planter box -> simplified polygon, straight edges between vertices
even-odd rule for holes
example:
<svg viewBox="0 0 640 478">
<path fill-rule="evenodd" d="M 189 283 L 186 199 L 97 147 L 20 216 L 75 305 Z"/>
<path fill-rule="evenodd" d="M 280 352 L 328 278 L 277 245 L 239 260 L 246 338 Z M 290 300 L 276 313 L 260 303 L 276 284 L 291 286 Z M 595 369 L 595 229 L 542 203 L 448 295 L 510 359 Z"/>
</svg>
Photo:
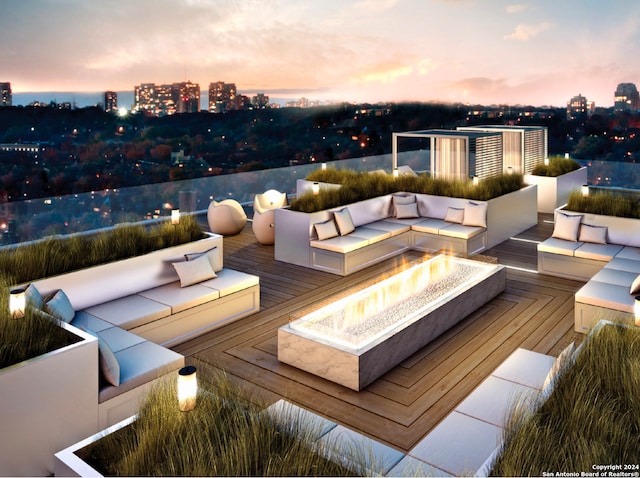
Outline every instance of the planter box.
<svg viewBox="0 0 640 478">
<path fill-rule="evenodd" d="M 55 452 L 98 430 L 98 395 L 99 385 L 98 342 L 96 338 L 68 324 L 61 324 L 64 328 L 83 339 L 78 342 L 23 362 L 5 368 L 0 371 L 0 422 L 2 426 L 0 445 L 0 476 L 47 476 L 53 472 Z"/>
<path fill-rule="evenodd" d="M 315 182 L 314 181 L 310 181 L 303 179 L 298 179 L 296 182 L 296 196 L 298 197 L 312 190 L 312 187 Z M 340 189 L 341 185 L 337 184 L 322 182 L 318 182 L 319 188 L 322 190 Z"/>
<path fill-rule="evenodd" d="M 529 174 L 524 176 L 524 182 L 530 185 L 535 184 L 538 186 L 538 212 L 543 213 L 553 213 L 555 209 L 566 203 L 571 192 L 576 189 L 580 189 L 582 185 L 587 184 L 587 167 L 582 167 L 579 169 L 557 177 L 536 176 Z"/>
</svg>

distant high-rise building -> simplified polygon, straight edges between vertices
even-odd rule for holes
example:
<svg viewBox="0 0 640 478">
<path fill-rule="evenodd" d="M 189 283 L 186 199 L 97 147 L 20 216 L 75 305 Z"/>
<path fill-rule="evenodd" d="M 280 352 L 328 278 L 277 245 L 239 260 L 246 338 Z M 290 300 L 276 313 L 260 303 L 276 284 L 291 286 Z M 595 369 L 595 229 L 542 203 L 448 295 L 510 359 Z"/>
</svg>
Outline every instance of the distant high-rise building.
<svg viewBox="0 0 640 478">
<path fill-rule="evenodd" d="M 232 109 L 236 109 L 235 101 L 237 92 L 235 83 L 227 83 L 220 81 L 216 82 L 209 83 L 209 112 L 216 113 L 220 113 Z"/>
<path fill-rule="evenodd" d="M 152 115 L 157 116 L 171 115 L 177 113 L 191 113 L 199 111 L 200 101 L 200 88 L 198 84 L 187 82 L 158 85 L 151 83 L 142 84 L 134 87 L 134 112 L 147 112 Z"/>
<path fill-rule="evenodd" d="M 0 82 L 0 107 L 7 106 L 12 106 L 12 95 L 11 86 L 10 82 Z"/>
<path fill-rule="evenodd" d="M 614 94 L 614 111 L 637 111 L 640 107 L 640 96 L 634 83 L 619 83 Z"/>
<path fill-rule="evenodd" d="M 105 112 L 111 112 L 116 113 L 118 110 L 118 97 L 117 92 L 109 91 L 104 92 L 104 108 Z"/>
<path fill-rule="evenodd" d="M 253 107 L 258 109 L 267 108 L 269 104 L 269 97 L 262 93 L 258 93 L 258 94 L 252 97 L 252 101 L 251 102 Z"/>
<path fill-rule="evenodd" d="M 571 120 L 580 119 L 585 119 L 595 113 L 595 102 L 586 100 L 588 99 L 580 94 L 579 95 L 572 97 L 570 101 L 567 104 L 567 119 Z"/>
</svg>

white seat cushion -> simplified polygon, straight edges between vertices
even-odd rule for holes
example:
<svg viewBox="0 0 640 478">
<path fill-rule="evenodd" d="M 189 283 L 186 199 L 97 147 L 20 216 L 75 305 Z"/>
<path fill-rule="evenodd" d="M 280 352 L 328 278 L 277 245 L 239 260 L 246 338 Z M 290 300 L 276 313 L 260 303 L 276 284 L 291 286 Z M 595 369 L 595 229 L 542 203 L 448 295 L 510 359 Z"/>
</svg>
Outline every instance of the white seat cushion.
<svg viewBox="0 0 640 478">
<path fill-rule="evenodd" d="M 627 259 L 631 260 L 640 261 L 640 248 L 631 246 L 624 246 L 622 250 L 616 254 L 615 258 Z"/>
<path fill-rule="evenodd" d="M 346 253 L 366 246 L 370 243 L 367 239 L 349 235 L 347 236 L 340 236 L 320 241 L 311 241 L 309 246 L 321 249 L 336 252 Z"/>
<path fill-rule="evenodd" d="M 635 272 L 636 274 L 640 274 L 640 261 L 628 259 L 620 258 L 616 256 L 607 264 L 606 263 L 605 268 L 628 271 L 629 272 Z"/>
<path fill-rule="evenodd" d="M 355 230 L 351 235 L 355 237 L 359 237 L 368 240 L 370 245 L 371 244 L 378 242 L 391 237 L 391 233 L 380 229 L 376 229 L 366 226 L 362 226 L 355 229 Z"/>
<path fill-rule="evenodd" d="M 425 219 L 412 225 L 412 229 L 418 232 L 421 232 L 434 234 L 438 234 L 440 229 L 447 226 L 452 224 L 441 219 L 436 219 L 428 218 L 430 219 Z"/>
<path fill-rule="evenodd" d="M 219 297 L 219 292 L 203 285 L 203 283 L 196 284 L 186 287 L 181 287 L 180 283 L 176 282 L 138 293 L 138 295 L 148 298 L 171 307 L 172 313 L 174 314 L 216 299 Z"/>
<path fill-rule="evenodd" d="M 376 229 L 388 232 L 393 236 L 409 231 L 412 225 L 394 221 L 388 220 L 384 220 L 368 224 L 366 227 L 369 228 Z"/>
<path fill-rule="evenodd" d="M 584 243 L 578 242 L 568 241 L 551 237 L 542 242 L 537 245 L 538 252 L 545 252 L 562 255 L 570 256 L 574 256 L 574 251 Z"/>
<path fill-rule="evenodd" d="M 594 275 L 591 280 L 608 283 L 616 285 L 624 286 L 630 289 L 631 285 L 638 275 L 637 273 L 609 268 L 605 267 Z"/>
<path fill-rule="evenodd" d="M 609 261 L 624 247 L 616 244 L 602 244 L 585 242 L 575 249 L 574 256 L 577 257 L 602 261 Z"/>
<path fill-rule="evenodd" d="M 590 280 L 575 295 L 576 302 L 587 304 L 610 309 L 629 313 L 633 313 L 634 305 L 634 297 L 630 294 L 629 287 Z"/>
<path fill-rule="evenodd" d="M 467 226 L 460 224 L 456 224 L 454 223 L 440 229 L 439 230 L 439 235 L 464 239 L 469 239 L 483 233 L 486 229 L 482 227 L 472 226 Z"/>
<path fill-rule="evenodd" d="M 171 315 L 171 307 L 142 296 L 134 294 L 85 309 L 86 312 L 110 323 L 128 330 L 164 317 Z"/>
<path fill-rule="evenodd" d="M 221 297 L 223 297 L 259 284 L 259 278 L 258 276 L 230 269 L 223 268 L 217 275 L 215 279 L 201 283 L 202 286 L 209 287 L 218 291 Z"/>
</svg>

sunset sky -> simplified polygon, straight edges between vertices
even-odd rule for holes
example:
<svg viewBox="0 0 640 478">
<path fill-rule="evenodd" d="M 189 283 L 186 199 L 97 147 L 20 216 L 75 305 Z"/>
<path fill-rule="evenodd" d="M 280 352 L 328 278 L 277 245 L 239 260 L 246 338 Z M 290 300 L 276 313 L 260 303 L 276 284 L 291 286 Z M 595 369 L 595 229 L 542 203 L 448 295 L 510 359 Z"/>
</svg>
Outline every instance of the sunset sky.
<svg viewBox="0 0 640 478">
<path fill-rule="evenodd" d="M 581 93 L 598 106 L 612 106 L 615 86 L 622 82 L 640 83 L 640 2 L 633 0 L 259 0 L 0 0 L 0 81 L 10 81 L 14 95 L 29 92 L 75 92 L 132 91 L 137 83 L 169 83 L 187 80 L 199 83 L 204 91 L 212 81 L 236 82 L 239 93 L 251 95 L 261 91 L 272 97 L 354 101 L 431 101 L 565 106 L 571 97 Z"/>
</svg>

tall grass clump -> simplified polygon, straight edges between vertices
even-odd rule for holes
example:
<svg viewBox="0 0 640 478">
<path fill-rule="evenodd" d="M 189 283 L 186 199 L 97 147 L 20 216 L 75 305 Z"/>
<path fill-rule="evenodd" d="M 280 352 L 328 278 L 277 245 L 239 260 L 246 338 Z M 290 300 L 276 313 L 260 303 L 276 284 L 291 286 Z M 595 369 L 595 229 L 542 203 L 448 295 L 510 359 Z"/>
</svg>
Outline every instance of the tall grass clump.
<svg viewBox="0 0 640 478">
<path fill-rule="evenodd" d="M 0 369 L 7 367 L 71 344 L 81 340 L 77 336 L 60 327 L 55 320 L 45 316 L 28 305 L 23 318 L 14 319 L 10 316 L 8 304 L 10 285 L 6 277 L 0 275 L 0 324 Z"/>
<path fill-rule="evenodd" d="M 516 407 L 506 427 L 503 445 L 491 472 L 491 476 L 542 476 L 546 472 L 593 473 L 593 464 L 640 464 L 640 332 L 637 328 L 614 325 L 605 325 L 595 331 L 586 339 L 573 360 L 561 373 L 546 400 L 540 399 L 531 405 Z"/>
<path fill-rule="evenodd" d="M 539 176 L 556 177 L 578 169 L 581 167 L 579 163 L 572 159 L 559 156 L 549 157 L 549 164 L 539 163 L 535 165 L 532 171 L 533 175 Z"/>
<path fill-rule="evenodd" d="M 124 476 L 354 476 L 354 471 L 324 458 L 318 445 L 312 443 L 317 431 L 313 425 L 292 414 L 284 415 L 273 415 L 263 412 L 264 408 L 221 374 L 209 384 L 200 387 L 196 407 L 188 412 L 180 412 L 177 405 L 175 385 L 154 388 L 139 412 L 137 420 L 127 427 L 102 439 L 79 452 L 82 458 L 105 475 Z"/>
<path fill-rule="evenodd" d="M 591 191 L 587 197 L 583 197 L 580 191 L 576 190 L 571 192 L 568 199 L 566 208 L 572 211 L 612 216 L 632 218 L 640 218 L 640 205 L 636 196 L 617 193 L 613 191 L 601 190 Z"/>
<path fill-rule="evenodd" d="M 327 169 L 313 172 L 306 178 L 311 181 L 325 182 L 342 185 L 336 189 L 323 189 L 316 195 L 309 191 L 295 199 L 290 206 L 292 210 L 309 213 L 346 205 L 352 203 L 401 191 L 475 200 L 488 200 L 521 189 L 524 185 L 523 176 L 519 174 L 505 175 L 484 179 L 477 186 L 470 180 L 465 181 L 434 178 L 426 174 L 414 176 L 403 176 L 396 178 L 388 174 L 373 174 L 348 170 Z"/>
<path fill-rule="evenodd" d="M 183 216 L 176 227 L 165 222 L 146 228 L 139 224 L 119 225 L 110 230 L 92 235 L 54 236 L 44 240 L 16 247 L 0 250 L 0 273 L 4 274 L 12 284 L 21 283 L 30 281 L 117 260 L 129 258 L 163 248 L 190 242 L 205 237 L 195 218 L 191 216 Z"/>
</svg>

